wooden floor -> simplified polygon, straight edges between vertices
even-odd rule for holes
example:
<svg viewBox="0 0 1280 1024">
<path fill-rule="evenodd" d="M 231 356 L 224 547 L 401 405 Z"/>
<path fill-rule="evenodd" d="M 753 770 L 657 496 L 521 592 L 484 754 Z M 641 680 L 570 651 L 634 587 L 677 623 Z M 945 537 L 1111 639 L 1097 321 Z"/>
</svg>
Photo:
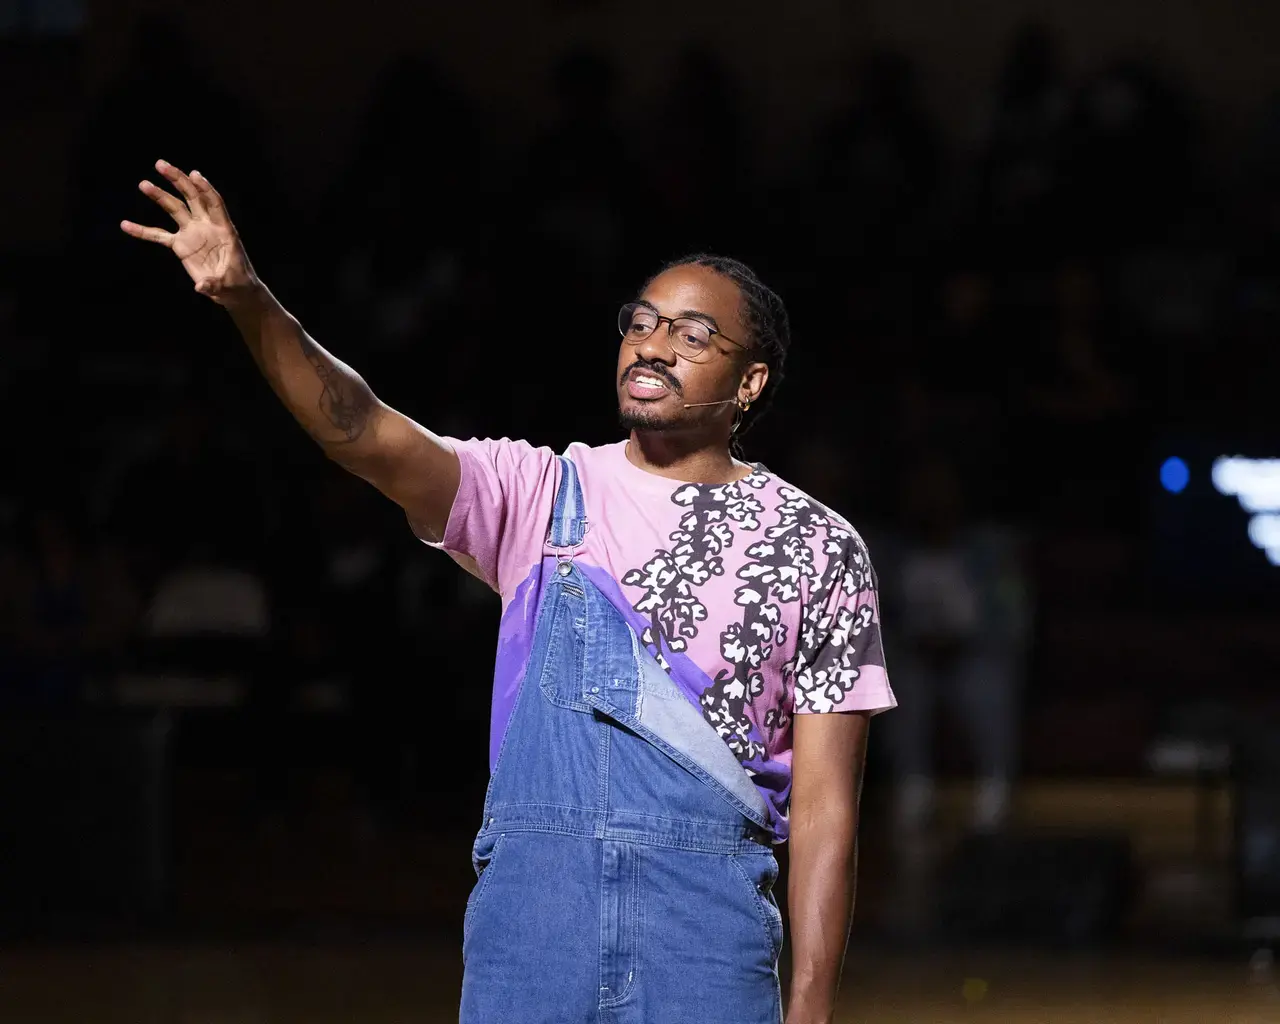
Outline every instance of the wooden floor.
<svg viewBox="0 0 1280 1024">
<path fill-rule="evenodd" d="M 0 1020 L 17 1024 L 430 1024 L 455 1021 L 460 967 L 456 950 L 450 942 L 365 942 L 323 945 L 249 944 L 231 947 L 133 948 L 122 947 L 0 950 Z M 1178 959 L 992 954 L 883 955 L 855 950 L 848 970 L 839 1022 L 953 1024 L 1275 1024 L 1280 1020 L 1280 991 L 1272 974 L 1240 961 L 1201 962 Z"/>
</svg>

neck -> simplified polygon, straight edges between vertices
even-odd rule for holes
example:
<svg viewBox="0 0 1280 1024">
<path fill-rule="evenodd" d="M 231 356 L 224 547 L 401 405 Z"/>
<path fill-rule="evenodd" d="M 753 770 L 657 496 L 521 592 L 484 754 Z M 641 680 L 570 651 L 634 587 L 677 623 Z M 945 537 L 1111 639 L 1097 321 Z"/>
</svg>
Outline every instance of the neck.
<svg viewBox="0 0 1280 1024">
<path fill-rule="evenodd" d="M 627 459 L 639 468 L 656 475 L 681 481 L 716 484 L 737 481 L 748 475 L 751 467 L 731 457 L 726 439 L 719 438 L 711 443 L 675 432 L 655 432 L 632 430 L 626 450 Z"/>
</svg>

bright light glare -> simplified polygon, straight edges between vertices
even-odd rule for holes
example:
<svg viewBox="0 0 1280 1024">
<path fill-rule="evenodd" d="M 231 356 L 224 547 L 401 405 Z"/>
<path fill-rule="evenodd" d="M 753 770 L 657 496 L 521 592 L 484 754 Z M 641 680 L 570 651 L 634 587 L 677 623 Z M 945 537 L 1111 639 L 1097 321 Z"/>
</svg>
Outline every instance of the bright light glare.
<svg viewBox="0 0 1280 1024">
<path fill-rule="evenodd" d="M 1280 459 L 1252 459 L 1239 456 L 1230 457 L 1222 456 L 1214 461 L 1211 472 L 1211 479 L 1216 490 L 1225 496 L 1235 496 L 1244 511 L 1251 514 L 1248 529 L 1249 538 L 1254 545 L 1263 550 L 1272 565 L 1280 566 L 1280 470 Z"/>
<path fill-rule="evenodd" d="M 1224 496 L 1237 496 L 1243 509 L 1250 512 L 1280 511 L 1280 459 L 1255 459 L 1223 456 L 1215 460 L 1212 467 L 1211 476 L 1215 488 Z"/>
<path fill-rule="evenodd" d="M 1280 515 L 1272 514 L 1260 514 L 1252 517 L 1250 521 L 1248 531 L 1250 539 L 1256 547 L 1268 549 L 1275 548 L 1280 549 Z"/>
</svg>

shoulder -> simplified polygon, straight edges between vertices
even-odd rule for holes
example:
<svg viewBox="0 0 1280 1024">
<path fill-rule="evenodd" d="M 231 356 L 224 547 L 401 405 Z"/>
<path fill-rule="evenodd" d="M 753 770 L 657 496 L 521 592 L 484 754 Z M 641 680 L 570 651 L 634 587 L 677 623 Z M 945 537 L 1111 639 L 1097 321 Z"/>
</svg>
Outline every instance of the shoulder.
<svg viewBox="0 0 1280 1024">
<path fill-rule="evenodd" d="M 472 438 L 465 440 L 450 437 L 445 439 L 455 450 L 466 451 L 488 458 L 504 458 L 518 461 L 531 459 L 542 462 L 554 462 L 558 455 L 550 446 L 536 446 L 525 439 L 495 438 Z M 624 458 L 622 451 L 625 442 L 594 446 L 574 441 L 562 453 L 580 467 L 613 463 L 619 458 Z"/>
<path fill-rule="evenodd" d="M 766 504 L 773 504 L 777 509 L 780 529 L 795 529 L 808 538 L 822 542 L 829 542 L 837 548 L 866 552 L 866 544 L 860 532 L 841 514 L 821 501 L 775 474 L 763 469 L 752 476 L 761 480 L 761 492 Z"/>
<path fill-rule="evenodd" d="M 465 440 L 450 437 L 444 439 L 458 455 L 493 463 L 548 462 L 554 460 L 554 453 L 549 447 L 535 446 L 526 440 L 505 438 L 472 438 Z"/>
<path fill-rule="evenodd" d="M 555 454 L 550 447 L 536 446 L 527 441 L 504 438 L 473 438 L 467 440 L 444 438 L 458 456 L 460 468 L 459 494 L 465 496 L 474 493 L 478 496 L 496 488 L 503 495 L 520 494 L 527 497 L 531 489 L 536 490 L 555 482 L 557 464 Z"/>
<path fill-rule="evenodd" d="M 501 486 L 504 493 L 516 492 L 528 496 L 529 490 L 553 487 L 559 483 L 561 457 L 551 447 L 534 445 L 527 441 L 504 438 L 472 438 L 468 440 L 445 438 L 460 459 L 463 492 L 489 479 Z M 618 477 L 626 463 L 621 444 L 594 446 L 574 441 L 562 455 L 572 462 L 584 487 L 598 486 Z"/>
<path fill-rule="evenodd" d="M 625 440 L 604 445 L 590 445 L 583 442 L 572 442 L 564 451 L 564 456 L 570 459 L 580 471 L 603 473 L 608 472 L 615 472 L 619 463 L 625 461 Z"/>
</svg>

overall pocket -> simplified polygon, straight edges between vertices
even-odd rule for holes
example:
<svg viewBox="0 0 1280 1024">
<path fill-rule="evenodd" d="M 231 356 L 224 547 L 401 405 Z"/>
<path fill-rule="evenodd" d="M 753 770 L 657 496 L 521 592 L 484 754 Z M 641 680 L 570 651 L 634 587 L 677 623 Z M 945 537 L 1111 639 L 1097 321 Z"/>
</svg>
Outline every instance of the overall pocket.
<svg viewBox="0 0 1280 1024">
<path fill-rule="evenodd" d="M 540 687 L 545 697 L 556 706 L 589 713 L 592 709 L 583 699 L 583 672 L 586 638 L 586 602 L 582 589 L 575 583 L 567 581 L 550 587 L 545 599 L 551 603 L 544 613 L 553 616 L 543 660 L 536 668 L 539 674 Z"/>
<path fill-rule="evenodd" d="M 494 868 L 504 837 L 501 833 L 490 835 L 480 835 L 473 847 L 472 862 L 477 875 L 477 880 L 469 896 L 464 914 L 463 931 L 463 940 L 465 945 L 476 914 L 480 908 L 486 891 L 491 880 Z"/>
<path fill-rule="evenodd" d="M 784 928 L 781 912 L 773 893 L 779 870 L 775 857 L 769 851 L 760 854 L 734 855 L 728 858 L 736 875 L 742 882 L 760 921 L 775 965 L 782 951 L 784 940 Z"/>
</svg>

